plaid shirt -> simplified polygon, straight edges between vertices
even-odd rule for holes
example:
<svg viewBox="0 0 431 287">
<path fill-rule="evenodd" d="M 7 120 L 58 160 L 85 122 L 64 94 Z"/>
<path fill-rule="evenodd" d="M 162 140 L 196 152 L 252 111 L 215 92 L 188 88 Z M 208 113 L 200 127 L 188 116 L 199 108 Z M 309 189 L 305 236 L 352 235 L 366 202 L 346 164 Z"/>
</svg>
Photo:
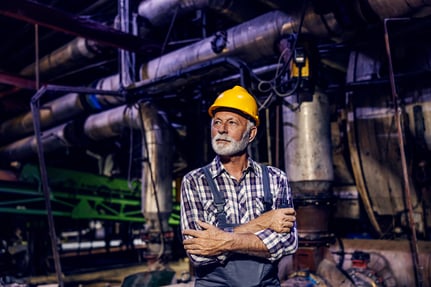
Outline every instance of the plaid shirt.
<svg viewBox="0 0 431 287">
<path fill-rule="evenodd" d="M 262 167 L 249 157 L 248 166 L 239 182 L 235 178 L 231 177 L 221 164 L 217 155 L 209 165 L 209 169 L 218 190 L 222 192 L 226 201 L 225 210 L 227 218 L 227 223 L 244 224 L 257 217 L 265 211 L 262 175 Z M 217 226 L 217 211 L 213 200 L 213 196 L 201 167 L 190 172 L 184 176 L 181 187 L 181 229 L 201 229 L 196 223 L 197 219 Z M 294 253 L 297 248 L 298 241 L 296 228 L 292 228 L 291 233 L 277 233 L 268 228 L 255 233 L 264 243 L 271 254 L 270 261 L 275 261 L 286 255 Z M 291 191 L 285 173 L 277 168 L 268 166 L 270 186 L 273 197 L 273 208 L 277 208 L 287 201 L 293 208 Z M 224 262 L 230 254 L 223 254 L 216 257 L 206 257 L 193 255 L 189 256 L 195 265 L 204 265 L 217 262 Z"/>
</svg>

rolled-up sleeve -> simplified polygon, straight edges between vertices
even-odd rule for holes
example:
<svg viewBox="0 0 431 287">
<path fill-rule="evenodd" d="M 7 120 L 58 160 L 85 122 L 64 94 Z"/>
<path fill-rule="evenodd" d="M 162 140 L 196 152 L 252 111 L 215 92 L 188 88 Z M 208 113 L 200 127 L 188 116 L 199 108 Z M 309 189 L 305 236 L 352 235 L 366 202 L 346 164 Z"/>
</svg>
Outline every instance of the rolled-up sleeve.
<svg viewBox="0 0 431 287">
<path fill-rule="evenodd" d="M 255 233 L 256 236 L 260 238 L 267 248 L 270 254 L 270 258 L 267 258 L 271 261 L 275 261 L 286 255 L 293 254 L 297 250 L 298 244 L 298 240 L 296 228 L 294 226 L 290 233 L 279 233 L 275 232 L 270 229 L 266 229 Z"/>
<path fill-rule="evenodd" d="M 269 260 L 275 261 L 286 255 L 293 254 L 298 249 L 298 238 L 296 226 L 294 222 L 294 226 L 289 233 L 278 233 L 270 229 L 266 229 L 256 232 L 255 235 L 260 238 L 267 248 L 270 254 Z M 292 192 L 285 173 L 277 168 L 270 167 L 271 190 L 276 190 L 275 199 L 275 204 L 274 208 L 289 207 L 294 207 L 293 204 Z"/>
</svg>

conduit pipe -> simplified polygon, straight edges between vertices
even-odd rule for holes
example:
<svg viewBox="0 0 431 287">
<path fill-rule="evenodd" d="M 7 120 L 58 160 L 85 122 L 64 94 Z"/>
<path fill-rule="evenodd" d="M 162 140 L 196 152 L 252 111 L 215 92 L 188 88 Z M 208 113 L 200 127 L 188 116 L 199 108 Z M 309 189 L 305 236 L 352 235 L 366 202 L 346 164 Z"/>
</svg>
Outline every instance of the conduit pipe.
<svg viewBox="0 0 431 287">
<path fill-rule="evenodd" d="M 282 35 L 286 34 L 297 33 L 298 17 L 293 17 L 279 11 L 274 11 L 227 30 L 227 46 L 219 53 L 215 53 L 211 47 L 212 38 L 207 38 L 190 46 L 175 51 L 143 64 L 140 69 L 140 76 L 141 82 L 135 83 L 135 87 L 141 87 L 150 81 L 154 81 L 163 76 L 174 73 L 184 68 L 213 59 L 234 55 L 245 61 L 257 61 L 266 57 L 274 57 L 273 43 Z M 85 102 L 76 95 L 67 94 L 51 104 L 56 107 L 51 109 L 50 104 L 42 107 L 41 111 L 47 109 L 50 115 L 41 117 L 41 127 L 45 128 L 54 125 L 83 113 L 88 106 L 103 109 L 124 104 L 124 102 L 115 102 L 114 98 L 96 94 L 85 97 Z M 312 6 L 306 12 L 302 33 L 308 33 L 320 37 L 328 37 L 339 30 L 336 20 L 332 13 L 325 15 L 324 23 L 321 16 L 314 13 Z M 31 130 L 29 123 L 32 117 L 28 114 L 4 123 L 0 127 L 0 138 L 18 138 L 29 134 Z M 369 1 L 370 5 L 378 15 L 388 15 L 404 12 L 405 8 L 386 10 L 390 7 L 403 7 L 408 3 L 404 0 L 399 0 L 394 4 L 383 6 L 384 0 L 379 1 Z M 112 75 L 97 82 L 94 86 L 117 91 L 120 86 L 118 75 Z M 405 12 L 411 12 L 420 6 L 419 1 L 428 6 L 431 0 L 414 0 L 411 10 Z M 195 1 L 196 7 L 205 4 L 205 1 Z"/>
<path fill-rule="evenodd" d="M 175 13 L 182 14 L 200 9 L 210 8 L 218 10 L 218 9 L 222 9 L 228 6 L 227 2 L 231 2 L 231 0 L 220 1 L 216 0 L 193 0 L 189 1 L 179 0 L 145 0 L 139 3 L 138 10 L 138 14 L 142 17 L 152 26 L 159 26 L 167 24 L 174 15 Z"/>
<path fill-rule="evenodd" d="M 228 31 L 228 43 L 232 43 L 220 54 L 214 53 L 211 49 L 211 43 L 212 38 L 208 38 L 191 47 L 187 47 L 161 57 L 142 66 L 141 71 L 150 70 L 151 74 L 144 77 L 154 79 L 175 72 L 182 68 L 211 59 L 218 58 L 233 54 L 252 60 L 273 55 L 273 42 L 284 33 L 293 33 L 296 22 L 283 12 L 272 12 L 233 28 Z M 108 96 L 97 94 L 92 94 L 81 97 L 75 94 L 66 94 L 65 96 L 44 105 L 41 109 L 41 128 L 45 129 L 61 123 L 80 114 L 89 113 L 106 109 L 124 104 L 124 99 L 117 97 Z M 0 129 L 0 138 L 14 140 L 32 133 L 31 114 L 29 113 L 1 124 Z M 99 80 L 92 86 L 97 89 L 116 91 L 120 89 L 120 76 L 116 74 Z M 249 27 L 256 27 L 256 31 Z M 201 56 L 204 52 L 205 56 Z M 160 64 L 160 68 L 156 67 Z"/>
<path fill-rule="evenodd" d="M 113 52 L 112 48 L 102 45 L 95 41 L 88 39 L 78 37 L 39 60 L 39 73 L 43 76 L 49 74 L 58 74 L 82 65 L 84 63 L 106 53 Z M 176 7 L 179 15 L 200 9 L 209 8 L 221 11 L 226 10 L 229 5 L 224 2 L 230 2 L 232 1 L 202 0 L 187 1 L 177 0 L 158 0 L 154 1 L 150 0 L 141 2 L 138 7 L 138 14 L 145 19 L 148 27 L 140 30 L 140 37 L 144 38 L 151 28 L 167 24 L 175 12 Z M 34 63 L 21 70 L 20 75 L 27 77 L 33 77 L 35 74 L 35 65 Z"/>
<path fill-rule="evenodd" d="M 368 0 L 368 4 L 378 17 L 382 20 L 392 17 L 396 17 L 415 13 L 421 11 L 428 6 L 431 6 L 431 0 Z M 428 16 L 431 11 L 428 11 Z"/>
<path fill-rule="evenodd" d="M 174 73 L 179 70 L 217 58 L 222 57 L 236 56 L 247 62 L 254 62 L 274 56 L 274 44 L 277 39 L 284 35 L 296 33 L 298 28 L 299 19 L 288 15 L 280 11 L 272 11 L 247 22 L 245 22 L 226 31 L 227 36 L 226 45 L 220 53 L 215 52 L 212 46 L 213 37 L 209 37 L 186 47 L 177 50 L 150 61 L 141 66 L 140 70 L 141 86 L 150 80 L 158 78 Z M 307 17 L 313 25 L 312 27 L 304 26 L 306 30 L 312 30 L 318 36 L 327 36 L 329 32 L 325 27 L 320 16 L 314 13 L 308 13 Z M 331 25 L 332 30 L 337 30 L 335 19 L 331 21 L 327 19 L 327 23 Z"/>
<path fill-rule="evenodd" d="M 90 116 L 86 120 L 81 128 L 78 127 L 78 121 L 73 121 L 43 132 L 41 140 L 45 154 L 64 148 L 69 148 L 78 144 L 74 139 L 83 137 L 95 141 L 99 141 L 118 136 L 127 128 L 138 130 L 142 130 L 142 146 L 143 162 L 142 185 L 142 211 L 146 219 L 157 229 L 168 230 L 168 219 L 172 209 L 171 197 L 172 193 L 172 144 L 173 139 L 169 125 L 159 113 L 148 103 L 130 107 L 125 105 Z M 19 161 L 37 155 L 37 144 L 35 136 L 31 136 L 0 148 L 0 159 L 12 161 Z M 77 134 L 79 130 L 83 134 Z M 159 215 L 161 222 L 159 226 Z"/>
<path fill-rule="evenodd" d="M 132 107 L 122 106 L 97 114 L 91 116 L 85 121 L 84 128 L 84 134 L 89 138 L 95 141 L 98 141 L 120 135 L 126 126 L 132 129 L 140 129 L 143 131 L 142 140 L 143 172 L 142 177 L 142 211 L 147 221 L 153 228 L 163 230 L 169 230 L 168 222 L 169 216 L 172 210 L 172 203 L 171 199 L 172 193 L 172 165 L 173 157 L 172 150 L 173 140 L 169 125 L 157 111 L 153 107 L 148 104 L 142 104 L 138 107 Z M 159 218 L 161 221 L 162 226 L 159 226 Z"/>
<path fill-rule="evenodd" d="M 94 83 L 95 89 L 89 88 L 81 88 L 69 87 L 70 90 L 74 89 L 81 93 L 70 93 L 66 94 L 61 97 L 46 103 L 41 107 L 39 112 L 40 116 L 40 125 L 42 130 L 61 124 L 77 116 L 97 112 L 125 104 L 125 98 L 121 96 L 119 92 L 115 94 L 107 91 L 117 91 L 120 89 L 119 82 L 119 75 L 117 74 L 112 76 L 104 78 Z M 33 118 L 31 112 L 22 115 L 6 121 L 0 124 L 0 144 L 5 144 L 29 135 L 33 132 Z M 65 91 L 64 87 L 57 92 Z M 107 94 L 99 94 L 103 91 Z M 55 88 L 50 91 L 56 91 Z"/>
<path fill-rule="evenodd" d="M 36 138 L 35 136 L 31 136 L 19 140 L 10 144 L 0 147 L 0 158 L 5 161 L 19 161 L 35 157 L 37 154 L 38 147 Z M 66 148 L 72 146 L 69 142 L 66 137 L 66 133 L 67 125 L 63 124 L 47 131 L 42 134 L 41 139 L 45 151 L 50 152 L 56 151 L 60 148 Z"/>
<path fill-rule="evenodd" d="M 68 71 L 105 53 L 109 48 L 103 46 L 92 40 L 79 37 L 49 54 L 40 59 L 38 67 L 39 73 L 43 76 L 47 74 L 59 74 L 65 71 Z M 26 77 L 35 77 L 36 66 L 34 63 L 21 70 L 20 75 Z"/>
</svg>

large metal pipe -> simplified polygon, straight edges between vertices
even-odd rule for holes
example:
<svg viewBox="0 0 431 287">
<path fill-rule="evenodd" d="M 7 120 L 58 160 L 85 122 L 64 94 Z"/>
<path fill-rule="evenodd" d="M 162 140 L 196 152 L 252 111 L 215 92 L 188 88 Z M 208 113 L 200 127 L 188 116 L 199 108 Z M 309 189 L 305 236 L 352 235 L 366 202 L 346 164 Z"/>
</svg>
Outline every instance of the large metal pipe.
<svg viewBox="0 0 431 287">
<path fill-rule="evenodd" d="M 108 48 L 100 45 L 94 41 L 79 37 L 74 39 L 69 43 L 61 47 L 40 59 L 38 65 L 39 72 L 42 77 L 49 75 L 60 74 L 76 67 L 76 66 L 89 61 L 103 54 Z M 33 63 L 20 71 L 20 75 L 27 77 L 34 77 L 36 69 L 36 64 Z"/>
<path fill-rule="evenodd" d="M 284 34 L 297 33 L 299 15 L 291 16 L 279 11 L 274 11 L 232 28 L 227 31 L 226 47 L 219 53 L 214 52 L 212 48 L 212 36 L 194 44 L 167 54 L 142 65 L 140 71 L 141 83 L 135 83 L 137 87 L 143 86 L 150 80 L 155 80 L 163 76 L 174 73 L 184 68 L 216 58 L 228 56 L 237 56 L 246 61 L 257 62 L 268 57 L 273 57 L 274 53 L 273 45 L 276 39 Z M 124 103 L 120 101 L 116 102 L 120 98 L 108 97 L 101 95 L 92 95 L 86 98 L 85 103 L 80 103 L 79 96 L 67 94 L 64 98 L 58 99 L 52 107 L 48 104 L 45 108 L 41 109 L 41 127 L 46 128 L 65 121 L 83 112 L 83 106 L 102 107 L 106 108 L 120 105 Z M 313 7 L 309 6 L 306 14 L 302 32 L 311 34 L 320 37 L 328 37 L 336 32 L 340 32 L 336 19 L 332 13 L 325 14 L 324 19 L 313 11 Z M 0 127 L 0 138 L 14 140 L 27 135 L 31 132 L 31 117 L 29 113 L 20 117 L 4 123 Z M 388 16 L 405 12 L 406 13 L 420 8 L 419 1 L 428 6 L 430 0 L 424 1 L 415 0 L 417 4 L 412 5 L 411 10 L 405 11 L 405 8 L 396 9 L 397 12 L 389 12 L 379 8 L 384 1 L 369 1 L 377 14 Z M 104 89 L 117 90 L 121 87 L 118 75 L 113 75 L 98 81 L 95 85 Z M 201 1 L 195 0 L 189 7 L 199 8 L 205 5 L 213 6 L 219 5 L 217 1 Z M 173 0 L 155 1 L 143 1 L 141 5 L 158 4 L 162 6 L 178 2 Z M 145 9 L 145 13 L 156 16 L 163 15 L 164 9 L 156 9 L 154 5 L 153 9 Z M 405 0 L 399 0 L 395 3 L 384 7 L 403 7 L 407 4 Z M 78 51 L 86 46 L 76 39 Z M 58 61 L 51 58 L 52 63 Z M 60 108 L 54 105 L 65 106 Z M 70 56 L 76 53 L 69 53 Z"/>
<path fill-rule="evenodd" d="M 41 127 L 44 129 L 56 125 L 76 116 L 84 111 L 84 108 L 78 93 L 70 93 L 59 99 L 54 100 L 44 105 L 40 110 L 40 115 Z M 0 124 L 0 143 L 5 144 L 26 136 L 27 136 L 33 132 L 33 120 L 31 112 L 30 112 L 6 121 L 5 121 Z"/>
<path fill-rule="evenodd" d="M 283 105 L 283 125 L 285 160 L 285 166 L 293 192 L 298 216 L 297 218 L 298 234 L 302 239 L 319 243 L 331 237 L 329 233 L 329 221 L 332 210 L 332 195 L 330 189 L 334 176 L 330 134 L 329 111 L 329 101 L 328 96 L 316 89 L 311 99 L 295 103 L 295 99 L 291 99 L 296 109 Z"/>
<path fill-rule="evenodd" d="M 409 14 L 413 14 L 417 12 L 423 12 L 426 7 L 431 5 L 431 0 L 368 0 L 367 3 L 369 6 L 380 19 L 383 20 L 387 18 L 397 17 Z M 430 11 L 425 14 L 429 15 Z"/>
<path fill-rule="evenodd" d="M 143 64 L 140 70 L 140 77 L 144 84 L 147 81 L 168 75 L 185 68 L 211 60 L 222 57 L 236 56 L 247 62 L 259 62 L 270 57 L 274 57 L 274 44 L 278 38 L 284 35 L 298 32 L 299 19 L 286 14 L 280 11 L 273 11 L 246 22 L 227 30 L 225 44 L 224 48 L 219 51 L 215 50 L 213 45 L 214 37 L 209 37 L 186 47 L 177 50 Z M 312 31 L 318 36 L 327 36 L 329 33 L 319 16 L 314 13 L 310 13 L 306 15 L 312 25 L 310 26 L 305 25 L 303 29 Z M 330 25 L 336 25 L 336 22 L 327 20 Z M 334 26 L 331 30 L 337 30 Z"/>
<path fill-rule="evenodd" d="M 158 221 L 160 215 L 163 231 L 168 229 L 167 221 L 172 209 L 172 203 L 171 199 L 172 193 L 172 137 L 169 125 L 153 106 L 147 104 L 143 104 L 138 107 L 140 108 L 123 106 L 112 109 L 89 117 L 84 124 L 84 134 L 92 140 L 97 141 L 120 135 L 125 127 L 142 130 L 142 151 L 143 163 L 142 186 L 142 210 L 146 220 L 150 221 L 152 225 L 159 226 Z"/>
<path fill-rule="evenodd" d="M 82 93 L 70 93 L 66 94 L 61 97 L 46 103 L 42 105 L 39 112 L 40 116 L 40 125 L 42 130 L 64 123 L 77 116 L 97 112 L 122 105 L 125 101 L 124 97 L 116 95 L 92 94 L 84 94 L 92 89 L 84 89 Z M 33 131 L 33 117 L 30 111 L 27 113 L 7 121 L 0 123 L 0 144 L 9 143 L 20 138 L 30 135 Z M 116 91 L 120 89 L 119 74 L 104 78 L 94 83 L 97 90 Z"/>
<path fill-rule="evenodd" d="M 149 104 L 141 104 L 139 108 L 131 107 L 120 107 L 89 117 L 84 126 L 85 134 L 90 138 L 97 141 L 120 134 L 125 126 L 136 129 L 140 129 L 142 133 L 142 168 L 141 207 L 149 232 L 155 233 L 161 237 L 161 244 L 150 242 L 149 247 L 151 254 L 169 252 L 168 246 L 164 244 L 164 233 L 170 231 L 170 227 L 168 223 L 169 217 L 172 211 L 172 174 L 173 152 L 172 153 L 173 139 L 170 127 L 161 114 Z"/>
<path fill-rule="evenodd" d="M 138 14 L 145 19 L 152 26 L 159 26 L 167 24 L 176 13 L 182 14 L 200 9 L 207 8 L 214 5 L 214 7 L 218 3 L 218 5 L 223 4 L 228 1 L 195 0 L 190 1 L 174 0 L 144 0 L 139 4 L 138 9 Z"/>
<path fill-rule="evenodd" d="M 9 161 L 21 161 L 26 159 L 33 158 L 37 156 L 37 144 L 36 137 L 32 136 L 31 137 L 27 137 L 7 145 L 0 147 L 0 157 L 4 162 Z M 63 124 L 47 131 L 43 133 L 41 137 L 41 141 L 44 147 L 47 152 L 52 152 L 57 150 L 61 148 L 70 147 L 71 145 L 66 137 L 66 133 L 67 125 Z"/>
<path fill-rule="evenodd" d="M 323 192 L 328 191 L 333 179 L 333 167 L 331 157 L 330 125 L 329 120 L 329 100 L 326 94 L 316 91 L 313 95 L 311 101 L 296 102 L 298 108 L 294 110 L 286 106 L 283 107 L 284 144 L 285 156 L 285 164 L 288 175 L 293 188 L 302 193 L 309 193 L 313 195 L 319 195 Z"/>
</svg>

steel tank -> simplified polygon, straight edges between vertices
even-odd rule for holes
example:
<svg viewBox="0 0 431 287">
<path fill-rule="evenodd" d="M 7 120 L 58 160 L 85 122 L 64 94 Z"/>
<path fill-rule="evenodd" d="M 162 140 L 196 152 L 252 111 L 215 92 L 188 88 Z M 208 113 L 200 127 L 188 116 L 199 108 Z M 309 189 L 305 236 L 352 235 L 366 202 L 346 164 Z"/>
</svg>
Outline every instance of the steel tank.
<svg viewBox="0 0 431 287">
<path fill-rule="evenodd" d="M 292 97 L 292 104 L 295 108 L 283 106 L 283 120 L 285 163 L 286 170 L 293 192 L 295 208 L 297 212 L 297 224 L 299 237 L 309 243 L 319 243 L 329 237 L 328 225 L 332 210 L 333 197 L 330 189 L 334 175 L 331 153 L 331 148 L 329 114 L 329 103 L 327 95 L 316 89 L 312 96 L 300 102 L 294 99 L 302 97 Z"/>
</svg>

